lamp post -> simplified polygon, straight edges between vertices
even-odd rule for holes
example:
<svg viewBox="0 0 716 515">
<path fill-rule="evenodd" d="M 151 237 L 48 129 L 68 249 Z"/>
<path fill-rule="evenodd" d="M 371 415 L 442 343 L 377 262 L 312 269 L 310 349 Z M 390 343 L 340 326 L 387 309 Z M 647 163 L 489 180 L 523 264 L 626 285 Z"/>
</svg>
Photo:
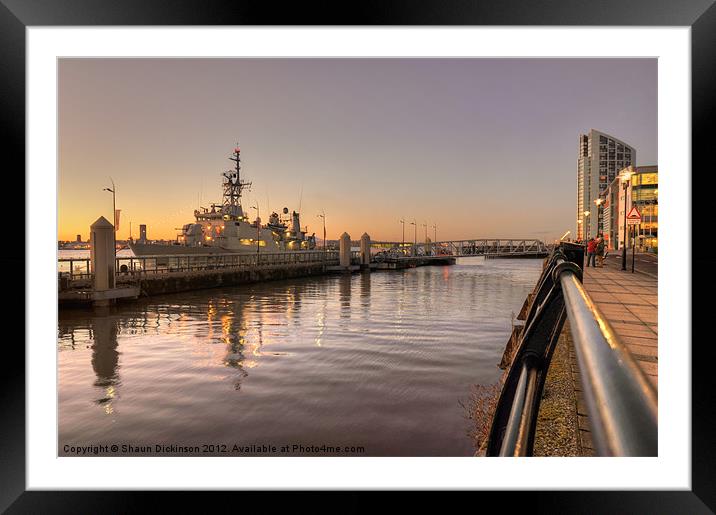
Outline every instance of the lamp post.
<svg viewBox="0 0 716 515">
<path fill-rule="evenodd" d="M 597 235 L 601 234 L 600 233 L 600 216 L 601 206 L 604 202 L 605 200 L 601 198 L 597 198 L 594 202 L 596 206 L 597 212 Z"/>
<path fill-rule="evenodd" d="M 404 245 L 405 240 L 404 229 L 405 221 L 406 220 L 402 219 L 400 221 L 402 228 L 402 235 L 401 248 L 401 252 Z"/>
<path fill-rule="evenodd" d="M 586 233 L 585 240 L 588 240 L 589 237 L 590 227 L 589 221 L 590 211 L 584 211 L 585 223 L 585 229 Z"/>
<path fill-rule="evenodd" d="M 323 210 L 322 213 L 318 215 L 317 216 L 322 219 L 323 223 L 323 249 L 325 255 L 326 247 L 326 236 L 325 213 Z"/>
<path fill-rule="evenodd" d="M 436 235 L 437 229 L 437 225 L 435 224 L 434 223 L 432 227 L 434 230 L 434 239 L 433 243 L 432 248 L 434 254 L 437 255 L 437 233 Z"/>
<path fill-rule="evenodd" d="M 425 228 L 425 245 L 424 249 L 426 256 L 428 253 L 427 242 L 428 238 L 427 233 L 427 221 L 420 225 Z"/>
<path fill-rule="evenodd" d="M 417 238 L 417 226 L 415 218 L 412 223 L 411 221 L 410 224 L 414 226 L 414 239 L 413 254 L 417 253 L 416 252 Z"/>
<path fill-rule="evenodd" d="M 626 271 L 627 251 L 626 252 L 627 244 L 627 191 L 629 184 L 629 180 L 632 174 L 632 172 L 624 170 L 620 175 L 620 180 L 622 183 L 624 199 L 624 225 L 623 232 L 624 230 L 622 253 L 622 263 L 621 270 Z"/>
<path fill-rule="evenodd" d="M 110 176 L 110 180 L 112 184 L 112 188 L 104 188 L 103 191 L 107 191 L 112 193 L 113 201 L 113 249 L 115 256 L 116 260 L 116 230 L 117 232 L 116 224 L 117 220 L 116 219 L 116 188 L 114 182 Z"/>
<path fill-rule="evenodd" d="M 251 208 L 256 210 L 257 212 L 256 226 L 257 228 L 257 265 L 259 264 L 260 244 L 260 215 L 258 203 L 254 206 L 251 206 Z"/>
<path fill-rule="evenodd" d="M 658 189 L 654 189 L 654 197 L 652 200 L 652 206 L 650 211 L 649 226 L 649 235 L 650 249 L 653 239 L 653 221 L 655 212 L 658 208 Z M 658 213 L 657 216 L 657 221 L 658 219 Z"/>
<path fill-rule="evenodd" d="M 654 215 L 656 215 L 656 226 L 658 230 L 659 224 L 659 191 L 657 188 L 654 192 L 654 205 L 651 209 L 651 215 L 650 219 L 651 223 L 649 227 L 649 238 L 651 238 L 649 245 L 651 246 L 654 240 L 654 235 L 653 231 L 654 227 Z M 657 230 L 656 236 L 657 240 L 659 238 L 659 234 Z"/>
</svg>

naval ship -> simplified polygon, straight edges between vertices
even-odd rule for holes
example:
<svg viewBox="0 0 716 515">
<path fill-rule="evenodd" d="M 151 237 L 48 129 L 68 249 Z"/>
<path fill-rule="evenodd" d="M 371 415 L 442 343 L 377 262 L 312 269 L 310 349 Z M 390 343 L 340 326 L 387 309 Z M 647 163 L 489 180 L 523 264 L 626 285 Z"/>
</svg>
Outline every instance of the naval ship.
<svg viewBox="0 0 716 515">
<path fill-rule="evenodd" d="M 301 230 L 299 213 L 294 211 L 288 216 L 289 210 L 285 206 L 282 211 L 283 217 L 274 211 L 269 218 L 267 224 L 262 225 L 259 215 L 252 223 L 246 215 L 241 204 L 242 192 L 253 184 L 241 179 L 241 164 L 240 149 L 237 145 L 229 158 L 235 165 L 232 169 L 222 174 L 223 199 L 220 204 L 212 203 L 210 208 L 202 208 L 194 211 L 195 222 L 183 225 L 173 244 L 160 244 L 137 241 L 128 243 L 135 256 L 198 254 L 219 253 L 275 253 L 315 249 L 316 243 L 315 234 L 307 236 L 306 231 Z"/>
</svg>

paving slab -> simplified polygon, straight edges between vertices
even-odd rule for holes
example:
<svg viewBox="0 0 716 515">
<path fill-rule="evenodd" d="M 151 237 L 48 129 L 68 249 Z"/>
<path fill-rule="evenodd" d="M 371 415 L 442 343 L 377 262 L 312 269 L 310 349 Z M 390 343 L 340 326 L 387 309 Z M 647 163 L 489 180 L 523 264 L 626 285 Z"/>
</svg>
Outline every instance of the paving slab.
<svg viewBox="0 0 716 515">
<path fill-rule="evenodd" d="M 638 364 L 654 387 L 658 389 L 658 282 L 652 277 L 645 274 L 626 272 L 613 266 L 599 268 L 589 267 L 584 270 L 583 284 L 587 293 L 633 356 Z M 579 371 L 575 360 L 572 367 L 572 378 L 574 385 L 579 438 L 579 447 L 582 456 L 592 456 L 595 452 L 587 413 L 581 388 Z M 574 358 L 574 348 L 570 350 Z"/>
<path fill-rule="evenodd" d="M 649 375 L 657 376 L 657 367 L 654 359 L 658 360 L 658 281 L 644 274 L 629 272 L 610 267 L 595 268 L 587 267 L 584 271 L 583 285 L 598 308 L 611 324 L 617 334 L 632 352 L 643 370 Z"/>
<path fill-rule="evenodd" d="M 583 284 L 587 293 L 631 353 L 649 381 L 657 388 L 658 384 L 658 281 L 646 274 L 621 271 L 616 263 L 600 268 L 589 267 L 584 269 Z M 555 419 L 555 423 L 564 424 L 560 431 L 553 429 L 549 432 L 549 437 L 561 441 L 572 431 L 576 434 L 577 447 L 575 453 L 574 441 L 569 439 L 570 445 L 550 444 L 551 453 L 539 455 L 594 456 L 595 452 L 590 423 L 582 390 L 580 374 L 568 320 L 559 341 L 569 347 L 569 367 L 564 375 L 567 382 L 571 381 L 573 394 L 562 394 L 565 400 L 572 405 L 569 416 Z M 546 389 L 558 390 L 561 383 L 548 375 Z"/>
</svg>

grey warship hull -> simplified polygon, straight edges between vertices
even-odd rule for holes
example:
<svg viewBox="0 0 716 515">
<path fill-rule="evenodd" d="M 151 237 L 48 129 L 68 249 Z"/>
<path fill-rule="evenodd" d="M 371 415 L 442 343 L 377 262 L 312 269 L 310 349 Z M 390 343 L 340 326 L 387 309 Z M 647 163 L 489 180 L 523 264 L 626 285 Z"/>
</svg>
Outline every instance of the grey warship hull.
<svg viewBox="0 0 716 515">
<path fill-rule="evenodd" d="M 129 247 L 136 257 L 149 256 L 180 255 L 222 254 L 256 254 L 256 248 L 254 245 L 252 248 L 246 247 L 233 250 L 229 250 L 214 246 L 191 246 L 172 244 L 130 243 Z"/>
</svg>

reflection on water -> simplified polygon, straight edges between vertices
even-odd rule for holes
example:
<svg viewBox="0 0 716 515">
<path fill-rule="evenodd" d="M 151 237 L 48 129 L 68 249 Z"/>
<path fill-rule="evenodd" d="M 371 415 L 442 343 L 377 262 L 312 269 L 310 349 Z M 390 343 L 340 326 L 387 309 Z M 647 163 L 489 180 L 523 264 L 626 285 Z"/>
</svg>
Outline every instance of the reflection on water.
<svg viewBox="0 0 716 515">
<path fill-rule="evenodd" d="M 398 272 L 326 276 L 200 291 L 151 298 L 101 311 L 61 311 L 58 329 L 60 455 L 64 444 L 200 445 L 206 443 L 239 444 L 365 446 L 365 455 L 412 456 L 473 454 L 467 434 L 468 425 L 458 401 L 466 399 L 471 384 L 493 382 L 500 373 L 496 366 L 510 331 L 510 321 L 539 276 L 540 261 L 472 259 L 451 267 L 427 267 Z"/>
<path fill-rule="evenodd" d="M 92 367 L 96 377 L 95 386 L 101 388 L 105 395 L 96 401 L 99 404 L 103 405 L 106 413 L 113 413 L 112 401 L 115 397 L 118 384 L 118 376 L 117 371 L 119 358 L 116 322 L 109 318 L 97 318 L 93 324 L 92 335 L 94 339 L 92 346 Z"/>
</svg>

